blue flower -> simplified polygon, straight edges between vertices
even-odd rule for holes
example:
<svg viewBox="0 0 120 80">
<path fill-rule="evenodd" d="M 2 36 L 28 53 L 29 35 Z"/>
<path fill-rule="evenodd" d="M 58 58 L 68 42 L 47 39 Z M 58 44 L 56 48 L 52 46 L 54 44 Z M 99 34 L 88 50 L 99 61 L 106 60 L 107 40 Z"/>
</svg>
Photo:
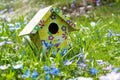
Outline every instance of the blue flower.
<svg viewBox="0 0 120 80">
<path fill-rule="evenodd" d="M 50 73 L 54 75 L 58 75 L 60 72 L 58 68 L 52 68 L 50 72 Z"/>
<path fill-rule="evenodd" d="M 79 67 L 84 68 L 82 69 L 87 68 L 87 65 L 86 64 L 82 62 L 82 63 L 79 64 Z"/>
<path fill-rule="evenodd" d="M 50 68 L 48 66 L 44 66 L 44 70 L 46 71 L 50 71 Z"/>
<path fill-rule="evenodd" d="M 26 54 L 26 51 L 24 50 L 22 50 L 22 54 Z"/>
<path fill-rule="evenodd" d="M 84 57 L 84 54 L 82 53 L 77 57 L 82 58 Z"/>
<path fill-rule="evenodd" d="M 96 75 L 98 72 L 99 71 L 94 68 L 92 68 L 91 67 L 90 72 L 92 75 Z"/>
<path fill-rule="evenodd" d="M 48 73 L 46 76 L 46 80 L 50 80 L 50 75 Z"/>
<path fill-rule="evenodd" d="M 34 78 L 34 79 L 38 77 L 38 72 L 35 70 L 37 69 L 35 69 L 32 74 L 32 78 Z"/>
<path fill-rule="evenodd" d="M 10 32 L 11 31 L 15 30 L 14 25 L 15 24 L 9 23 L 11 24 L 7 24 L 9 28 Z"/>
<path fill-rule="evenodd" d="M 80 59 L 78 62 L 77 60 L 77 64 L 80 64 L 81 63 Z"/>
<path fill-rule="evenodd" d="M 48 66 L 44 66 L 44 69 L 47 76 L 50 74 L 54 75 L 58 75 L 60 72 L 58 68 L 49 68 Z"/>
<path fill-rule="evenodd" d="M 120 69 L 120 68 L 114 68 L 112 72 L 113 72 L 117 73 Z"/>
<path fill-rule="evenodd" d="M 46 74 L 50 74 L 50 68 L 48 66 L 44 66 L 44 69 Z"/>
<path fill-rule="evenodd" d="M 21 25 L 21 24 L 22 23 L 19 22 L 15 23 L 15 25 L 16 29 L 20 29 Z"/>
<path fill-rule="evenodd" d="M 67 49 L 65 47 L 63 50 L 63 54 L 66 54 L 67 53 Z"/>
<path fill-rule="evenodd" d="M 113 35 L 113 31 L 111 29 L 107 35 L 109 37 L 111 37 Z"/>
<path fill-rule="evenodd" d="M 60 53 L 62 56 L 67 53 L 67 49 L 65 47 Z"/>
<path fill-rule="evenodd" d="M 28 78 L 30 75 L 30 69 L 27 69 L 23 75 L 22 74 L 22 78 Z"/>
</svg>

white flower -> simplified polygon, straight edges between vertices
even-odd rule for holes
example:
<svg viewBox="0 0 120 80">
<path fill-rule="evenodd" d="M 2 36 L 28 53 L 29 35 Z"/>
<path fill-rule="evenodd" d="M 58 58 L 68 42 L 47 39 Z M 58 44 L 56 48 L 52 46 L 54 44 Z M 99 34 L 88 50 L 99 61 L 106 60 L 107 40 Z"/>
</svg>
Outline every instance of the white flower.
<svg viewBox="0 0 120 80">
<path fill-rule="evenodd" d="M 83 15 L 87 18 L 90 17 L 86 14 Z M 89 12 L 89 11 L 88 10 L 88 12 Z"/>
<path fill-rule="evenodd" d="M 74 37 L 76 37 L 76 34 L 73 34 Z"/>
<path fill-rule="evenodd" d="M 30 41 L 30 37 L 26 35 L 26 37 L 25 35 L 23 39 L 22 37 L 22 41 L 25 42 L 26 42 L 26 40 Z"/>
<path fill-rule="evenodd" d="M 77 77 L 79 78 L 68 79 L 71 80 L 93 80 L 93 78 L 88 77 L 90 78 L 81 77 Z"/>
<path fill-rule="evenodd" d="M 2 70 L 4 70 L 10 67 L 10 64 L 6 65 L 1 65 L 0 68 Z"/>
<path fill-rule="evenodd" d="M 90 24 L 93 28 L 94 26 L 95 28 L 96 24 L 95 22 L 91 22 Z"/>
<path fill-rule="evenodd" d="M 67 66 L 68 66 L 72 64 L 72 61 L 68 61 L 63 64 Z"/>
<path fill-rule="evenodd" d="M 4 27 L 2 26 L 0 26 L 0 29 Z"/>
<path fill-rule="evenodd" d="M 6 17 L 7 16 L 4 15 L 0 16 L 0 19 L 1 17 L 4 21 L 6 18 Z"/>
<path fill-rule="evenodd" d="M 35 66 L 39 64 L 37 61 L 34 65 L 35 65 Z"/>
<path fill-rule="evenodd" d="M 82 77 L 78 77 L 77 80 L 94 80 L 92 78 L 88 78 Z"/>
<path fill-rule="evenodd" d="M 103 65 L 107 63 L 102 60 L 96 60 L 96 61 L 98 65 Z"/>
<path fill-rule="evenodd" d="M 0 43 L 0 47 L 4 45 L 5 45 L 5 41 L 1 42 Z"/>
<path fill-rule="evenodd" d="M 14 70 L 15 69 L 19 69 L 23 68 L 23 63 L 19 63 L 21 64 L 13 65 Z"/>
<path fill-rule="evenodd" d="M 6 18 L 7 23 L 8 22 L 11 22 L 11 18 L 7 17 L 9 18 Z"/>
<path fill-rule="evenodd" d="M 11 23 L 6 25 L 10 26 L 8 27 L 14 27 L 14 24 Z"/>
<path fill-rule="evenodd" d="M 3 40 L 8 38 L 9 37 L 5 37 L 1 36 L 0 38 Z"/>
<path fill-rule="evenodd" d="M 116 16 L 113 14 L 112 12 L 112 16 Z"/>
<path fill-rule="evenodd" d="M 120 80 L 120 73 L 110 72 L 112 73 L 109 73 L 105 76 L 100 76 L 99 79 L 102 80 Z"/>
<path fill-rule="evenodd" d="M 12 44 L 14 43 L 10 41 L 6 41 L 6 44 Z"/>
<path fill-rule="evenodd" d="M 15 30 L 14 25 L 15 24 L 7 24 L 9 27 L 10 32 L 11 31 Z"/>
<path fill-rule="evenodd" d="M 26 3 L 30 0 L 23 0 L 23 3 Z"/>
<path fill-rule="evenodd" d="M 111 65 L 108 66 L 102 69 L 105 70 L 110 70 L 114 67 Z"/>
</svg>

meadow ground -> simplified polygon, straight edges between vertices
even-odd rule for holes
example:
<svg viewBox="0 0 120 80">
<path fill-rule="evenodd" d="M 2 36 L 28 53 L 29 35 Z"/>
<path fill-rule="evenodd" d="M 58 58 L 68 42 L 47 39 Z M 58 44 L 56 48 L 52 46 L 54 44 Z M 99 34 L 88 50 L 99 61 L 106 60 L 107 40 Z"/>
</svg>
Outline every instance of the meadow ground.
<svg viewBox="0 0 120 80">
<path fill-rule="evenodd" d="M 28 36 L 23 37 L 19 37 L 18 35 L 19 33 L 29 21 L 31 19 L 25 17 L 32 16 L 33 16 L 35 12 L 33 13 L 21 15 L 18 17 L 14 19 L 4 18 L 5 17 L 0 18 L 0 79 L 3 80 L 8 80 L 12 79 L 13 80 L 20 79 L 30 80 L 34 79 L 49 80 L 77 80 L 75 79 L 84 80 L 115 80 L 119 80 L 120 78 L 120 25 L 120 3 L 113 3 L 113 4 L 101 6 L 89 11 L 85 14 L 81 16 L 76 18 L 73 16 L 71 16 L 71 19 L 74 20 L 77 26 L 81 30 L 74 32 L 68 34 L 71 44 L 72 48 L 66 52 L 65 50 L 65 56 L 60 56 L 62 55 L 58 54 L 55 56 L 51 56 L 51 51 L 47 56 L 42 52 L 35 47 L 35 46 L 30 40 Z"/>
</svg>

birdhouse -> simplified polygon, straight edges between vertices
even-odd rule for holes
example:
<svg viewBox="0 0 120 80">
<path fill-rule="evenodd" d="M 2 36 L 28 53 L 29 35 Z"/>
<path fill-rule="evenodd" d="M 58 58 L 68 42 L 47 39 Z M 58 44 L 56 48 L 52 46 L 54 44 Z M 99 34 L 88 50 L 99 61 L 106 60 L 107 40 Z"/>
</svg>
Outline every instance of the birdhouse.
<svg viewBox="0 0 120 80">
<path fill-rule="evenodd" d="M 72 21 L 68 19 L 64 16 L 62 14 L 60 10 L 59 9 L 52 6 L 48 6 L 50 7 L 47 7 L 38 11 L 37 13 L 25 27 L 22 31 L 23 32 L 20 32 L 19 36 L 28 35 L 30 36 L 32 42 L 40 49 L 42 49 L 43 52 L 48 53 L 52 48 L 52 53 L 55 54 L 59 52 L 59 50 L 62 54 L 63 56 L 64 51 L 67 51 L 68 45 L 68 41 L 67 36 L 68 32 L 70 32 L 76 30 L 76 26 Z"/>
</svg>

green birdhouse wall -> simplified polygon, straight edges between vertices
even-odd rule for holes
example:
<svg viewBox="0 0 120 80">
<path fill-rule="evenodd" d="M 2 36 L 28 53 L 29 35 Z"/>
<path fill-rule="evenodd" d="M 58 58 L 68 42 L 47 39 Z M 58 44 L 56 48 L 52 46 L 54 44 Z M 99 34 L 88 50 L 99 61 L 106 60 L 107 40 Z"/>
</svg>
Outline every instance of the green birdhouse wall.
<svg viewBox="0 0 120 80">
<path fill-rule="evenodd" d="M 68 48 L 68 43 L 69 45 L 67 37 L 68 32 L 70 32 L 76 30 L 75 28 L 75 24 L 73 23 L 65 17 L 62 14 L 58 8 L 55 8 L 51 6 L 50 6 L 48 7 L 47 7 L 39 11 L 38 12 L 28 24 L 23 30 L 20 34 L 20 36 L 23 35 L 29 34 L 31 39 L 36 46 L 39 47 L 40 50 L 41 48 L 44 53 L 49 53 L 49 51 L 51 51 L 53 55 L 54 54 L 58 53 L 60 51 L 62 52 L 67 50 Z"/>
</svg>

